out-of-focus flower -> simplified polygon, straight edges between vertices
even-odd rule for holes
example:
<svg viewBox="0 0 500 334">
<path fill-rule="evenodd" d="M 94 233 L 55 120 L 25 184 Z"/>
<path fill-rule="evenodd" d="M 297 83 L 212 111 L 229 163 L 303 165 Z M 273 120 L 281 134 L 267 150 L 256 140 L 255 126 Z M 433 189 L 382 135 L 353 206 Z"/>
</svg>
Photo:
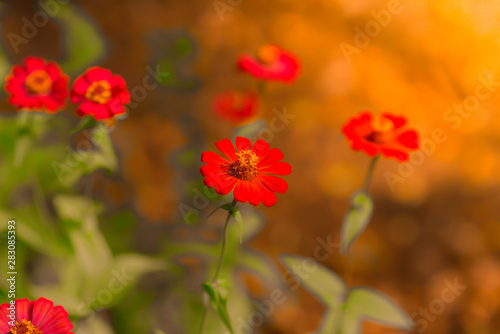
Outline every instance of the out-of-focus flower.
<svg viewBox="0 0 500 334">
<path fill-rule="evenodd" d="M 256 115 L 258 110 L 257 106 L 258 98 L 255 93 L 247 91 L 234 91 L 232 90 L 221 93 L 214 98 L 213 107 L 214 113 L 219 117 L 228 121 L 234 124 L 242 124 L 252 119 Z"/>
<path fill-rule="evenodd" d="M 273 45 L 265 45 L 260 48 L 256 57 L 249 55 L 243 55 L 239 57 L 238 64 L 239 68 L 244 71 L 249 73 L 258 79 L 264 80 L 277 81 L 292 82 L 297 77 L 300 66 L 296 56 L 283 50 L 277 46 Z"/>
<path fill-rule="evenodd" d="M 343 128 L 343 133 L 351 143 L 352 148 L 358 151 L 363 150 L 367 155 L 374 156 L 381 154 L 388 158 L 394 158 L 402 163 L 409 159 L 409 151 L 417 150 L 419 147 L 419 142 L 418 133 L 414 130 L 406 127 L 407 119 L 402 116 L 398 116 L 388 113 L 383 113 L 377 119 L 370 111 L 364 111 L 349 120 Z"/>
<path fill-rule="evenodd" d="M 44 59 L 30 56 L 26 58 L 23 65 L 14 65 L 9 73 L 6 77 L 5 91 L 10 94 L 9 103 L 20 109 L 43 111 L 52 114 L 64 107 L 68 94 L 68 88 L 69 78 L 54 61 L 45 61 Z"/>
<path fill-rule="evenodd" d="M 61 306 L 54 306 L 53 302 L 42 297 L 33 302 L 26 299 L 17 299 L 14 304 L 15 312 L 10 311 L 11 303 L 2 304 L 0 307 L 0 334 L 72 334 L 73 325 L 69 319 L 66 310 Z M 11 320 L 10 315 L 15 315 L 15 320 Z M 9 325 L 14 322 L 14 326 Z"/>
<path fill-rule="evenodd" d="M 225 157 L 209 151 L 203 153 L 201 161 L 207 164 L 201 167 L 201 173 L 205 177 L 204 184 L 209 188 L 215 187 L 215 191 L 221 195 L 226 195 L 234 188 L 233 194 L 236 201 L 249 203 L 256 206 L 261 203 L 269 207 L 276 204 L 276 193 L 285 193 L 289 186 L 283 179 L 270 174 L 281 175 L 290 175 L 291 167 L 288 163 L 280 162 L 284 157 L 280 149 L 270 149 L 270 145 L 263 140 L 259 140 L 252 146 L 249 139 L 242 137 L 236 137 L 236 149 L 228 139 L 223 139 L 215 144 Z"/>
<path fill-rule="evenodd" d="M 92 67 L 83 74 L 78 77 L 75 81 L 71 93 L 71 102 L 81 105 L 77 109 L 77 114 L 82 117 L 91 115 L 97 121 L 109 119 L 126 112 L 124 105 L 129 103 L 130 99 L 130 94 L 122 77 L 118 75 L 112 75 L 109 70 L 98 67 Z"/>
</svg>

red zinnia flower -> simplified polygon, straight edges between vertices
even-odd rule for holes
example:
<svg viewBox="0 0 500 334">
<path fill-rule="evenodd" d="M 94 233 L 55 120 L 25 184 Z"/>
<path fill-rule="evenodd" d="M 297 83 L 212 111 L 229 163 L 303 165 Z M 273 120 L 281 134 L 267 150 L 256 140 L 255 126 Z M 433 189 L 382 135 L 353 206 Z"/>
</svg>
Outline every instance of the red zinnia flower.
<svg viewBox="0 0 500 334">
<path fill-rule="evenodd" d="M 216 115 L 234 124 L 241 124 L 253 118 L 257 113 L 257 102 L 258 98 L 257 95 L 251 92 L 231 91 L 220 93 L 214 100 L 213 107 Z"/>
<path fill-rule="evenodd" d="M 71 94 L 71 101 L 74 103 L 82 103 L 77 109 L 77 113 L 80 117 L 92 115 L 96 121 L 109 119 L 126 112 L 124 105 L 129 103 L 130 99 L 130 94 L 122 77 L 118 75 L 112 75 L 109 70 L 97 67 L 94 67 L 89 69 L 75 80 Z"/>
<path fill-rule="evenodd" d="M 407 119 L 405 117 L 393 115 L 389 113 L 384 113 L 375 120 L 373 114 L 368 111 L 364 111 L 357 116 L 350 119 L 343 129 L 343 133 L 351 143 L 352 148 L 357 151 L 362 150 L 370 156 L 375 156 L 381 153 L 385 157 L 392 157 L 401 162 L 406 162 L 409 158 L 409 151 L 415 150 L 419 148 L 419 143 L 418 134 L 415 130 L 406 128 Z"/>
<path fill-rule="evenodd" d="M 35 301 L 30 301 L 27 299 L 19 299 L 15 300 L 15 310 L 10 310 L 11 304 L 5 303 L 0 306 L 0 334 L 72 334 L 73 325 L 69 319 L 68 314 L 62 306 L 54 306 L 53 302 L 42 297 Z M 10 318 L 15 314 L 15 319 Z M 11 326 L 13 322 L 15 325 Z"/>
<path fill-rule="evenodd" d="M 44 111 L 48 113 L 55 113 L 64 106 L 68 93 L 68 86 L 69 78 L 55 62 L 29 56 L 25 60 L 23 66 L 19 65 L 14 65 L 6 78 L 5 91 L 10 94 L 9 103 L 16 106 L 20 109 Z"/>
<path fill-rule="evenodd" d="M 201 161 L 208 164 L 201 166 L 201 173 L 205 177 L 204 184 L 208 187 L 215 187 L 215 191 L 221 195 L 226 195 L 234 188 L 234 199 L 240 202 L 248 202 L 256 207 L 260 202 L 269 207 L 276 203 L 276 196 L 274 192 L 285 193 L 288 188 L 287 183 L 282 179 L 270 174 L 283 175 L 289 175 L 292 167 L 287 163 L 279 161 L 283 159 L 283 153 L 278 149 L 270 149 L 270 145 L 263 140 L 257 140 L 253 147 L 249 139 L 241 137 L 236 137 L 236 150 L 231 142 L 227 139 L 223 139 L 215 144 L 225 157 L 212 152 L 203 152 Z"/>
<path fill-rule="evenodd" d="M 238 61 L 238 66 L 244 71 L 248 72 L 256 78 L 259 79 L 265 80 L 290 82 L 294 80 L 298 74 L 299 68 L 299 63 L 297 58 L 292 54 L 285 51 L 274 45 L 265 45 L 259 49 L 257 57 L 254 57 L 250 55 L 241 55 Z"/>
</svg>

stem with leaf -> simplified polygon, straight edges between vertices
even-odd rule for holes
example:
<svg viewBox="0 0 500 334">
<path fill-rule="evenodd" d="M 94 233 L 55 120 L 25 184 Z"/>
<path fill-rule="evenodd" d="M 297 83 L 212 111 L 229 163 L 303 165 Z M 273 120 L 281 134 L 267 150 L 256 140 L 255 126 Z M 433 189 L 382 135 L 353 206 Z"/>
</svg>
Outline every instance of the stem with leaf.
<svg viewBox="0 0 500 334">
<path fill-rule="evenodd" d="M 223 262 L 225 255 L 227 243 L 227 234 L 230 218 L 234 215 L 234 211 L 233 211 L 236 207 L 236 198 L 231 203 L 228 208 L 228 212 L 223 231 L 223 236 L 221 253 L 219 258 L 217 267 L 216 271 L 212 280 L 212 284 L 216 287 L 218 277 L 222 268 Z M 199 333 L 203 334 L 205 330 L 209 307 L 210 305 L 210 301 L 207 301 L 204 308 L 202 320 Z"/>
<path fill-rule="evenodd" d="M 347 286 L 351 286 L 354 270 L 354 266 L 356 255 L 356 245 L 352 245 L 352 250 L 348 257 L 346 270 L 345 279 Z M 371 161 L 366 174 L 364 184 L 361 191 L 369 195 L 369 189 L 375 168 L 376 164 L 380 157 L 380 155 L 376 155 Z"/>
</svg>

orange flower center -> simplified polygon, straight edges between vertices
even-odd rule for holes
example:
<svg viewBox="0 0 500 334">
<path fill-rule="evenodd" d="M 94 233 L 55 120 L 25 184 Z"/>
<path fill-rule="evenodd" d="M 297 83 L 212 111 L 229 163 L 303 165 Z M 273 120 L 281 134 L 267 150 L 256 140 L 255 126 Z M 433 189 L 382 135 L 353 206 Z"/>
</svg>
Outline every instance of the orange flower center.
<svg viewBox="0 0 500 334">
<path fill-rule="evenodd" d="M 108 81 L 104 80 L 100 80 L 98 81 L 94 81 L 88 88 L 85 94 L 86 98 L 100 104 L 104 104 L 110 99 L 112 95 L 111 90 L 111 86 Z"/>
<path fill-rule="evenodd" d="M 256 154 L 250 150 L 244 150 L 236 153 L 238 160 L 229 166 L 229 171 L 231 175 L 237 178 L 244 180 L 251 180 L 257 175 L 258 171 L 257 162 L 258 162 L 258 158 Z"/>
<path fill-rule="evenodd" d="M 47 94 L 51 89 L 52 85 L 52 81 L 48 73 L 44 70 L 39 69 L 32 72 L 27 76 L 25 81 L 25 85 L 30 94 L 41 94 L 39 95 Z"/>
<path fill-rule="evenodd" d="M 25 320 L 23 320 L 20 324 L 17 320 L 16 322 L 16 326 L 10 329 L 11 334 L 44 334 L 38 328 L 31 323 L 31 321 Z"/>
<path fill-rule="evenodd" d="M 370 134 L 365 137 L 367 141 L 373 142 L 378 144 L 382 144 L 388 142 L 392 140 L 394 136 L 393 129 L 394 131 L 394 126 L 392 122 L 385 118 L 377 118 L 372 125 L 373 130 Z"/>
<path fill-rule="evenodd" d="M 268 65 L 274 63 L 278 58 L 280 53 L 280 49 L 277 47 L 273 45 L 266 45 L 261 47 L 258 51 L 258 59 L 263 63 Z"/>
</svg>

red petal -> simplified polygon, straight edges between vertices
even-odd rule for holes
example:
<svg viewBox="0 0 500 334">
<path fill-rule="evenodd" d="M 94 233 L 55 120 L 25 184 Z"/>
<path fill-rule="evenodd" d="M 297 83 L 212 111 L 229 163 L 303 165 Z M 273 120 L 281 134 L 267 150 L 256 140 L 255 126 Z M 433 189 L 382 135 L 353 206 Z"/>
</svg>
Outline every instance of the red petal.
<svg viewBox="0 0 500 334">
<path fill-rule="evenodd" d="M 214 188 L 217 193 L 221 195 L 225 195 L 229 193 L 233 188 L 235 184 L 238 179 L 226 174 L 223 169 L 218 166 L 214 165 L 203 165 L 200 169 L 201 175 L 205 176 L 204 183 L 207 187 Z"/>
<path fill-rule="evenodd" d="M 380 117 L 385 118 L 389 120 L 393 123 L 395 129 L 401 128 L 403 126 L 407 123 L 407 119 L 405 117 L 401 116 L 394 115 L 386 112 L 381 114 Z"/>
<path fill-rule="evenodd" d="M 260 157 L 258 164 L 259 169 L 260 167 L 275 163 L 283 159 L 284 157 L 283 153 L 278 149 L 277 148 L 273 148 Z"/>
<path fill-rule="evenodd" d="M 405 162 L 408 161 L 409 157 L 408 153 L 405 152 L 400 150 L 389 148 L 382 147 L 381 150 L 381 151 L 384 156 L 389 158 L 392 157 L 397 158 L 395 159 L 401 162 Z"/>
<path fill-rule="evenodd" d="M 82 78 L 77 78 L 74 82 L 71 94 L 72 94 L 72 101 L 73 103 L 77 103 L 79 101 L 73 101 L 73 96 L 78 97 L 83 97 L 90 86 L 87 81 Z"/>
<path fill-rule="evenodd" d="M 409 149 L 418 149 L 419 145 L 418 134 L 416 131 L 412 130 L 408 130 L 399 135 L 396 139 L 398 143 Z"/>
<path fill-rule="evenodd" d="M 12 320 L 6 316 L 10 314 L 10 311 L 6 309 L 11 306 L 10 305 L 9 303 L 5 303 L 0 306 L 0 332 L 3 333 L 10 333 L 10 326 L 7 324 Z"/>
<path fill-rule="evenodd" d="M 270 175 L 264 174 L 259 174 L 257 177 L 266 187 L 275 192 L 281 193 L 285 193 L 286 192 L 288 188 L 288 184 L 282 179 L 278 177 Z"/>
<path fill-rule="evenodd" d="M 291 168 L 290 164 L 283 162 L 278 162 L 269 165 L 263 166 L 259 168 L 259 173 L 271 174 L 282 175 L 287 175 L 291 174 Z"/>
<path fill-rule="evenodd" d="M 248 139 L 244 137 L 237 137 L 236 140 L 236 150 L 239 152 L 243 150 L 247 150 L 251 149 L 251 141 Z"/>
<path fill-rule="evenodd" d="M 244 203 L 247 202 L 248 198 L 248 195 L 246 187 L 246 181 L 240 180 L 236 183 L 236 184 L 234 188 L 233 194 L 236 201 Z"/>
<path fill-rule="evenodd" d="M 108 110 L 110 115 L 120 115 L 126 113 L 126 109 L 122 103 L 118 99 L 114 99 L 109 101 L 106 103 L 106 106 Z"/>
<path fill-rule="evenodd" d="M 239 158 L 236 156 L 236 152 L 235 149 L 233 145 L 229 139 L 224 139 L 215 143 L 216 147 L 231 161 L 235 161 Z"/>
<path fill-rule="evenodd" d="M 263 184 L 260 180 L 254 178 L 253 183 L 254 181 L 255 188 L 258 192 L 261 200 L 264 205 L 268 207 L 272 206 L 272 205 L 276 204 L 277 199 L 275 193 L 273 192 Z"/>
<path fill-rule="evenodd" d="M 201 160 L 202 162 L 214 165 L 218 165 L 229 164 L 230 162 L 216 153 L 209 151 L 207 151 L 202 153 Z"/>
<path fill-rule="evenodd" d="M 64 309 L 64 308 L 60 306 L 56 306 L 51 309 L 47 314 L 43 322 L 38 328 L 44 333 L 54 333 L 52 334 L 61 333 L 65 333 L 74 328 L 71 322 L 68 317 L 68 313 Z"/>
<path fill-rule="evenodd" d="M 32 322 L 35 326 L 40 327 L 50 310 L 52 310 L 53 306 L 54 306 L 53 302 L 42 297 L 35 301 L 33 305 L 33 309 Z"/>
<path fill-rule="evenodd" d="M 26 67 L 28 73 L 30 73 L 36 70 L 40 69 L 45 70 L 45 68 L 44 59 L 30 56 L 25 59 L 25 69 Z"/>
<path fill-rule="evenodd" d="M 254 182 L 250 181 L 245 181 L 245 185 L 247 190 L 248 200 L 251 205 L 257 206 L 261 202 L 261 198 L 258 187 Z"/>
<path fill-rule="evenodd" d="M 16 314 L 17 321 L 22 322 L 22 320 L 31 320 L 31 307 L 32 303 L 27 299 L 26 298 L 22 299 L 15 300 Z"/>
<path fill-rule="evenodd" d="M 99 67 L 94 67 L 87 70 L 84 75 L 87 81 L 90 83 L 101 80 L 107 80 L 111 78 L 111 73 L 108 69 L 104 69 Z"/>
<path fill-rule="evenodd" d="M 93 116 L 96 121 L 111 118 L 113 115 L 107 107 L 107 105 L 99 104 L 94 104 L 93 109 Z"/>
<path fill-rule="evenodd" d="M 12 74 L 16 77 L 22 79 L 24 82 L 24 80 L 28 74 L 25 68 L 19 65 L 14 65 L 12 68 Z"/>
<path fill-rule="evenodd" d="M 253 146 L 252 150 L 257 156 L 261 156 L 268 151 L 269 151 L 270 147 L 270 145 L 265 141 L 261 139 L 258 139 Z"/>
<path fill-rule="evenodd" d="M 85 116 L 92 115 L 94 111 L 95 103 L 88 101 L 84 103 L 77 108 L 76 113 L 81 117 Z"/>
<path fill-rule="evenodd" d="M 366 153 L 371 156 L 375 156 L 379 153 L 380 149 L 381 148 L 377 145 L 371 142 L 364 140 L 356 140 L 352 142 L 352 148 L 357 151 L 363 150 Z"/>
</svg>

